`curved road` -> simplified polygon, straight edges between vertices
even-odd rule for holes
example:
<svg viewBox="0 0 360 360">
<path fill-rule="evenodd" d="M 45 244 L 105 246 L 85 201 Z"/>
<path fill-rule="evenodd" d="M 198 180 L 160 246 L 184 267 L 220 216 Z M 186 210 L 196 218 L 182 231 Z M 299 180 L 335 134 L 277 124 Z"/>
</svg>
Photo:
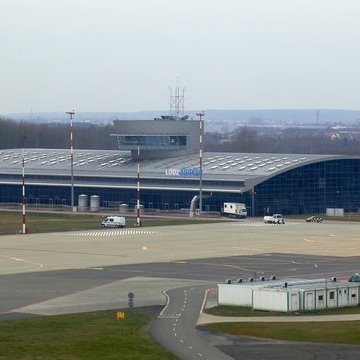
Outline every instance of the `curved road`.
<svg viewBox="0 0 360 360">
<path fill-rule="evenodd" d="M 181 359 L 194 360 L 204 359 L 209 360 L 226 360 L 233 359 L 217 349 L 201 336 L 201 333 L 196 329 L 196 325 L 203 301 L 206 288 L 202 286 L 200 287 L 178 288 L 165 291 L 168 300 L 166 306 L 155 321 L 153 322 L 150 330 L 153 337 L 166 348 Z"/>
<path fill-rule="evenodd" d="M 359 360 L 360 346 L 353 345 L 330 344 L 297 342 L 269 339 L 253 338 L 244 336 L 216 335 L 197 330 L 196 326 L 203 303 L 206 290 L 209 286 L 196 286 L 198 287 L 177 288 L 166 291 L 167 304 L 156 320 L 152 324 L 150 330 L 153 337 L 171 352 L 181 359 L 188 360 L 216 360 L 243 359 L 262 360 L 266 359 L 283 360 L 298 360 Z M 260 321 L 265 320 L 257 317 L 244 319 L 227 318 L 228 321 Z M 326 316 L 318 320 L 328 321 L 332 316 Z M 209 316 L 215 323 L 217 317 Z M 351 316 L 345 316 L 345 320 L 349 320 Z M 208 315 L 200 314 L 203 319 Z M 354 316 L 353 320 L 357 320 L 359 316 Z M 308 321 L 315 321 L 309 317 Z M 301 318 L 295 320 L 307 320 Z M 338 322 L 342 318 L 338 317 Z"/>
</svg>

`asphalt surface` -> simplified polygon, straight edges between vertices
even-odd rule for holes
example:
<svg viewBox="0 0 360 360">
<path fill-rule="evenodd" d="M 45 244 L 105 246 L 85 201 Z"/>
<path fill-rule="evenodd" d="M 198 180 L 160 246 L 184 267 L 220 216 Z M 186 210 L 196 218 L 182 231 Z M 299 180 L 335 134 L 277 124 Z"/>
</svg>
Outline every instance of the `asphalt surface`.
<svg viewBox="0 0 360 360">
<path fill-rule="evenodd" d="M 199 335 L 199 333 L 196 329 L 197 318 L 200 311 L 204 296 L 205 287 L 190 287 L 188 288 L 178 288 L 165 291 L 168 300 L 167 304 L 158 317 L 157 321 L 153 322 L 151 328 L 151 333 L 154 338 L 173 353 L 182 359 L 194 360 L 198 359 L 217 360 L 228 360 L 232 358 L 214 347 L 215 343 L 211 342 L 213 346 L 209 346 L 209 342 Z"/>
<path fill-rule="evenodd" d="M 134 306 L 166 305 L 180 289 L 186 289 L 187 297 L 184 314 L 178 317 L 175 336 L 173 331 L 165 330 L 171 337 L 164 340 L 166 346 L 176 346 L 174 351 L 180 358 L 191 359 L 182 352 L 185 348 L 201 358 L 215 358 L 218 350 L 235 359 L 280 359 L 291 351 L 292 358 L 322 359 L 330 345 L 296 344 L 287 345 L 283 342 L 215 336 L 203 331 L 194 330 L 202 300 L 201 292 L 206 288 L 229 279 L 265 276 L 318 278 L 334 276 L 345 279 L 354 272 L 359 272 L 360 256 L 359 225 L 351 223 L 334 223 L 308 224 L 298 221 L 289 221 L 284 225 L 265 225 L 260 222 L 246 220 L 219 224 L 194 225 L 109 231 L 96 231 L 5 236 L 0 237 L 0 319 L 121 308 L 128 307 L 128 292 L 134 292 Z M 338 346 L 334 345 L 327 359 L 334 355 L 338 359 L 352 359 L 354 351 L 359 359 L 359 347 Z M 175 296 L 174 303 L 169 303 L 166 312 L 178 314 L 179 305 L 184 306 L 184 293 Z M 160 317 L 161 326 L 174 326 L 174 320 Z M 179 335 L 184 334 L 184 343 L 173 344 L 173 340 Z M 168 298 L 163 294 L 163 290 L 177 288 L 168 292 Z M 207 343 L 210 347 L 205 349 Z"/>
</svg>

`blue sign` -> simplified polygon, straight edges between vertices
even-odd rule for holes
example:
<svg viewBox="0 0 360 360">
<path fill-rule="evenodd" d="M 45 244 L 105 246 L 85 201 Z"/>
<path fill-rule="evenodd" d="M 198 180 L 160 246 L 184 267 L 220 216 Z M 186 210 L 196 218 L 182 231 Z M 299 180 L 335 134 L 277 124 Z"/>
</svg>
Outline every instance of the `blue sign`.
<svg viewBox="0 0 360 360">
<path fill-rule="evenodd" d="M 165 170 L 165 174 L 169 176 L 191 176 L 196 177 L 200 176 L 201 172 L 199 168 L 194 168 L 186 169 L 188 168 L 183 168 L 181 169 L 167 169 Z"/>
</svg>

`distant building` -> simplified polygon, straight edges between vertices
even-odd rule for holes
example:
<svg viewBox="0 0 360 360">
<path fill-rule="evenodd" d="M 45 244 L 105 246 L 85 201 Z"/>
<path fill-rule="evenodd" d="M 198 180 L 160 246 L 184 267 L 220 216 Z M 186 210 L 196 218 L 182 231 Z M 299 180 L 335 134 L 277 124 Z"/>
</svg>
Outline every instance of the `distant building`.
<svg viewBox="0 0 360 360">
<path fill-rule="evenodd" d="M 75 149 L 74 168 L 75 199 L 80 195 L 99 196 L 100 207 L 118 207 L 125 204 L 131 210 L 136 203 L 137 175 L 137 161 L 140 161 L 140 202 L 144 211 L 162 210 L 167 211 L 188 211 L 193 198 L 199 194 L 200 169 L 199 164 L 199 148 L 200 122 L 186 117 L 165 116 L 154 120 L 114 120 L 114 135 L 117 139 L 119 150 L 115 151 Z M 260 216 L 276 213 L 285 215 L 300 214 L 325 214 L 327 208 L 342 209 L 346 212 L 358 212 L 360 208 L 360 156 L 250 153 L 225 153 L 203 152 L 202 173 L 203 211 L 218 213 L 225 202 L 245 202 L 248 216 Z M 69 149 L 25 149 L 25 171 L 27 204 L 33 206 L 70 206 L 70 164 Z M 0 150 L 0 203 L 21 203 L 22 149 Z"/>
</svg>

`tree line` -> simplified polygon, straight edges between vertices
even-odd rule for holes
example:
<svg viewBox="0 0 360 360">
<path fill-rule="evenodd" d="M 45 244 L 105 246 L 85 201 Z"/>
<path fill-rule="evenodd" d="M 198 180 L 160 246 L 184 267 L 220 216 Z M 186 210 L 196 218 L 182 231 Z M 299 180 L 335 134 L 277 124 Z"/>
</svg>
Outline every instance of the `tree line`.
<svg viewBox="0 0 360 360">
<path fill-rule="evenodd" d="M 257 128 L 245 127 L 239 128 L 230 134 L 210 133 L 205 133 L 205 151 L 224 152 L 253 153 L 283 153 L 306 154 L 331 154 L 356 155 L 360 154 L 360 131 L 352 133 L 337 133 L 329 129 L 316 129 L 306 128 L 302 129 L 296 128 L 289 128 L 279 131 L 264 128 L 260 130 Z"/>
<path fill-rule="evenodd" d="M 230 133 L 206 132 L 204 140 L 204 150 L 208 152 L 234 152 L 276 153 L 333 154 L 356 155 L 360 154 L 360 139 L 354 134 L 331 135 L 331 132 L 325 129 L 295 128 L 289 128 L 281 130 L 277 130 L 266 128 L 256 128 L 243 126 Z M 0 119 L 0 149 L 21 148 L 70 148 L 70 125 L 66 123 L 37 123 L 4 119 Z M 73 131 L 74 147 L 80 149 L 93 149 L 116 150 L 117 146 L 116 138 L 109 135 L 114 133 L 113 125 L 98 124 L 79 122 L 74 122 Z"/>
<path fill-rule="evenodd" d="M 4 119 L 0 119 L 0 148 L 6 149 L 15 148 L 22 148 L 23 146 L 27 148 L 69 148 L 70 144 L 70 125 L 65 123 L 37 123 Z M 111 136 L 114 130 L 112 125 L 99 125 L 87 123 L 78 123 L 74 122 L 73 127 L 73 144 L 75 148 L 84 149 L 117 149 L 116 138 Z"/>
</svg>

